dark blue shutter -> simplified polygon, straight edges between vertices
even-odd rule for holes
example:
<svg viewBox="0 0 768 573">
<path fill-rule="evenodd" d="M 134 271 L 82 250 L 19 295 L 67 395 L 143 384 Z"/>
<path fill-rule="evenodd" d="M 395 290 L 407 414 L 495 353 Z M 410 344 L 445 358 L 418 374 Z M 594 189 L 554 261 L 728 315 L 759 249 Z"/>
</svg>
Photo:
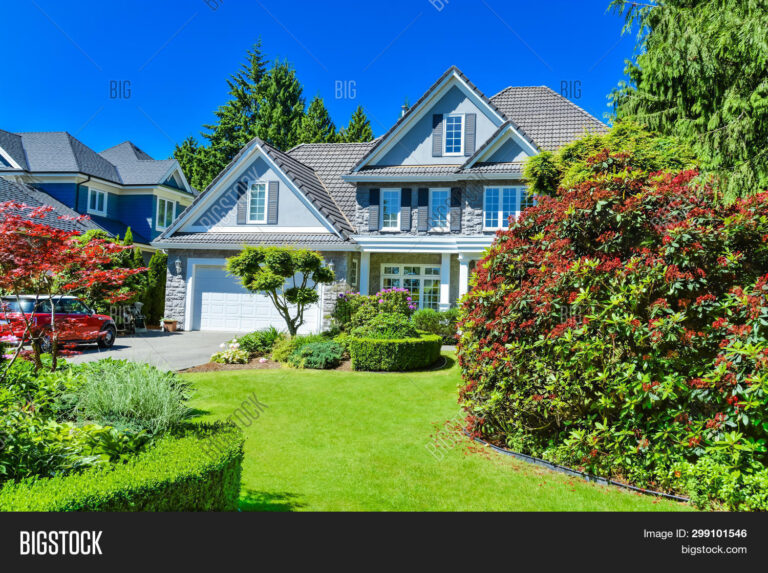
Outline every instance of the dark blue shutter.
<svg viewBox="0 0 768 573">
<path fill-rule="evenodd" d="M 369 231 L 374 231 L 379 230 L 380 226 L 379 224 L 380 214 L 379 216 L 380 208 L 380 189 L 369 189 Z"/>
<path fill-rule="evenodd" d="M 278 224 L 278 212 L 279 190 L 279 181 L 270 181 L 268 184 L 268 194 L 267 201 L 268 199 L 267 212 L 267 224 L 274 225 Z"/>
<path fill-rule="evenodd" d="M 418 231 L 429 231 L 429 188 L 420 188 L 418 191 Z"/>
<path fill-rule="evenodd" d="M 433 157 L 441 157 L 443 154 L 443 114 L 435 114 L 433 117 L 433 134 L 432 141 L 433 145 L 432 154 Z"/>
<path fill-rule="evenodd" d="M 477 114 L 465 114 L 464 137 L 464 144 L 465 156 L 473 156 L 476 150 L 476 128 Z"/>
<path fill-rule="evenodd" d="M 237 225 L 245 225 L 247 222 L 247 199 L 248 181 L 242 180 L 236 184 L 237 204 Z"/>
<path fill-rule="evenodd" d="M 408 188 L 403 188 L 401 191 L 401 231 L 411 231 L 411 211 L 412 189 Z"/>
<path fill-rule="evenodd" d="M 462 206 L 461 201 L 461 188 L 451 188 L 450 207 L 450 231 L 461 231 Z"/>
</svg>

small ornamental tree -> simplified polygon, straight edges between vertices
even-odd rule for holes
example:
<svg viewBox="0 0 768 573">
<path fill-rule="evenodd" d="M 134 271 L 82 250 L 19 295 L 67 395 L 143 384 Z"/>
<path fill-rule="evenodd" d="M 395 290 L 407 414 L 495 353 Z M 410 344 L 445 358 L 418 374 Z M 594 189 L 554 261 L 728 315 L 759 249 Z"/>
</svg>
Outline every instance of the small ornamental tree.
<svg viewBox="0 0 768 573">
<path fill-rule="evenodd" d="M 285 322 L 290 335 L 295 336 L 304 322 L 304 312 L 307 307 L 318 302 L 319 296 L 315 285 L 332 283 L 335 277 L 333 271 L 325 265 L 323 258 L 318 253 L 308 250 L 289 247 L 246 247 L 240 254 L 227 260 L 227 271 L 240 278 L 244 287 L 253 293 L 262 293 L 268 296 Z"/>
<path fill-rule="evenodd" d="M 458 353 L 464 384 L 460 391 L 470 433 L 529 454 L 647 487 L 697 495 L 697 503 L 715 501 L 735 509 L 768 509 L 768 448 L 768 191 L 724 206 L 717 201 L 713 189 L 696 184 L 697 171 L 647 174 L 630 153 L 603 151 L 585 161 L 588 176 L 553 197 L 537 196 L 538 204 L 525 210 L 509 229 L 500 231 L 472 279 L 472 290 L 463 302 Z"/>
<path fill-rule="evenodd" d="M 53 358 L 52 369 L 56 369 L 56 359 L 59 352 L 59 339 L 66 334 L 67 325 L 56 323 L 54 297 L 58 295 L 77 295 L 96 286 L 111 292 L 111 302 L 119 302 L 131 297 L 133 293 L 121 291 L 125 279 L 141 273 L 147 269 L 105 268 L 116 254 L 127 248 L 102 238 L 94 237 L 82 243 L 77 233 L 52 227 L 44 221 L 51 218 L 53 209 L 46 206 L 34 208 L 20 203 L 6 202 L 0 204 L 0 290 L 7 295 L 14 296 L 19 304 L 21 295 L 30 294 L 49 301 L 51 310 L 51 324 L 42 329 L 22 313 L 25 331 L 0 376 L 0 382 L 21 352 L 25 342 L 31 342 L 36 367 L 41 367 L 40 354 L 43 340 L 49 340 Z"/>
</svg>

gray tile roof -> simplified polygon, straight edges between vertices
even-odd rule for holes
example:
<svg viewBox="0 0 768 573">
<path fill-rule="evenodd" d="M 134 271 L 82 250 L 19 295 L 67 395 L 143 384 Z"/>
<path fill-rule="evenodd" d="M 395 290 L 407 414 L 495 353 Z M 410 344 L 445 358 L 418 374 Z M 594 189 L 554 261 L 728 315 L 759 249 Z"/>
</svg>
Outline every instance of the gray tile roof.
<svg viewBox="0 0 768 573">
<path fill-rule="evenodd" d="M 20 135 L 1 130 L 0 131 L 0 147 L 8 153 L 13 160 L 23 169 L 27 169 L 27 163 Z M 0 165 L 0 170 L 3 168 Z"/>
<path fill-rule="evenodd" d="M 322 234 L 276 233 L 257 233 L 251 232 L 247 233 L 205 232 L 203 233 L 177 233 L 170 237 L 161 237 L 155 240 L 155 243 L 166 245 L 178 244 L 183 245 L 217 245 L 238 247 L 243 245 L 258 246 L 280 246 L 284 245 L 305 246 L 335 246 L 348 244 L 350 242 L 330 233 Z"/>
<path fill-rule="evenodd" d="M 102 152 L 99 155 L 106 159 L 115 166 L 123 184 L 130 185 L 153 185 L 165 183 L 163 178 L 176 163 L 174 159 L 160 160 L 155 160 L 131 143 L 127 141 Z"/>
<path fill-rule="evenodd" d="M 506 162 L 504 163 L 477 163 L 470 168 L 463 168 L 460 172 L 464 174 L 474 174 L 497 173 L 521 175 L 523 172 L 524 162 Z"/>
<path fill-rule="evenodd" d="M 50 206 L 55 210 L 45 215 L 47 216 L 40 221 L 50 226 L 67 231 L 75 231 L 81 233 L 91 229 L 100 230 L 106 230 L 91 219 L 66 220 L 58 217 L 75 218 L 81 217 L 78 213 L 58 201 L 46 193 L 20 182 L 13 181 L 0 176 L 0 202 L 9 202 L 22 203 L 31 207 Z"/>
<path fill-rule="evenodd" d="M 528 137 L 542 150 L 555 150 L 583 136 L 585 132 L 594 133 L 604 133 L 608 130 L 607 126 L 575 104 L 546 86 L 536 86 L 532 87 L 508 87 L 490 99 L 501 112 L 523 130 Z"/>
<path fill-rule="evenodd" d="M 363 143 L 309 144 L 302 144 L 286 152 L 292 157 L 313 169 L 349 221 L 354 221 L 356 206 L 356 188 L 354 184 L 344 181 L 341 177 L 347 174 L 358 161 L 374 146 L 376 142 Z"/>
<path fill-rule="evenodd" d="M 377 175 L 386 176 L 409 175 L 434 175 L 453 174 L 458 172 L 460 166 L 454 164 L 450 165 L 419 165 L 385 166 L 378 166 L 362 169 L 356 173 L 362 175 Z"/>
</svg>

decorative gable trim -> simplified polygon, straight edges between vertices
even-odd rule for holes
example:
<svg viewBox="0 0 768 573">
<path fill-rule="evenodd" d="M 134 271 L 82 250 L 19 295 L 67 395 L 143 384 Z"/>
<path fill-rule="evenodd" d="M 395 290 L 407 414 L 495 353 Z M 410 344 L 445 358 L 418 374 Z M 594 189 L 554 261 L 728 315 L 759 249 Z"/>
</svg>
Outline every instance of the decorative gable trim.
<svg viewBox="0 0 768 573">
<path fill-rule="evenodd" d="M 537 155 L 540 151 L 536 145 L 526 136 L 524 132 L 511 121 L 506 121 L 489 140 L 468 159 L 461 169 L 469 169 L 477 163 L 482 162 L 493 155 L 503 144 L 512 139 L 531 155 Z"/>
</svg>

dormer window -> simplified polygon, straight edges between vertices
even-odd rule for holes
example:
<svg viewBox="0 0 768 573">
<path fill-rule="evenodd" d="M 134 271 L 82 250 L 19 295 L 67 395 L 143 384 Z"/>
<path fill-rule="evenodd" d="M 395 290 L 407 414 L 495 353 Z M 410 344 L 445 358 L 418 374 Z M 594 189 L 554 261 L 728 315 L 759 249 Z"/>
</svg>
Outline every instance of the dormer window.
<svg viewBox="0 0 768 573">
<path fill-rule="evenodd" d="M 107 193 L 96 189 L 88 188 L 88 204 L 87 213 L 95 215 L 106 216 L 107 208 Z"/>
<path fill-rule="evenodd" d="M 464 115 L 455 114 L 453 115 L 446 115 L 444 119 L 444 155 L 448 156 L 455 155 L 464 155 Z"/>
</svg>

